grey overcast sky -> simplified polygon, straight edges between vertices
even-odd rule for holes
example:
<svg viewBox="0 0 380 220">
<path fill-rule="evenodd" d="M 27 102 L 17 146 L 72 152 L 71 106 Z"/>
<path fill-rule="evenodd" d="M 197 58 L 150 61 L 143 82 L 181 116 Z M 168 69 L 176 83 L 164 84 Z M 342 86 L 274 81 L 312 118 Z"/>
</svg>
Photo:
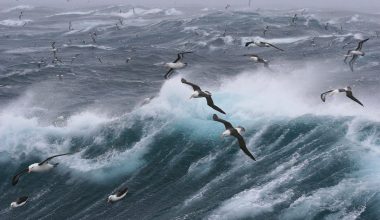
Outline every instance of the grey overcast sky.
<svg viewBox="0 0 380 220">
<path fill-rule="evenodd" d="M 121 4 L 127 5 L 128 4 L 145 6 L 150 7 L 186 7 L 190 6 L 207 7 L 224 7 L 228 2 L 231 6 L 240 7 L 248 4 L 248 0 L 69 0 L 69 3 L 65 0 L 0 0 L 0 7 L 10 7 L 22 4 L 27 5 L 47 5 L 59 8 L 63 7 L 68 8 L 85 7 L 89 5 L 94 6 L 102 5 Z M 251 0 L 252 7 L 257 8 L 274 8 L 278 9 L 301 8 L 307 7 L 310 8 L 315 8 L 335 10 L 342 10 L 365 11 L 375 13 L 380 13 L 380 0 Z"/>
</svg>

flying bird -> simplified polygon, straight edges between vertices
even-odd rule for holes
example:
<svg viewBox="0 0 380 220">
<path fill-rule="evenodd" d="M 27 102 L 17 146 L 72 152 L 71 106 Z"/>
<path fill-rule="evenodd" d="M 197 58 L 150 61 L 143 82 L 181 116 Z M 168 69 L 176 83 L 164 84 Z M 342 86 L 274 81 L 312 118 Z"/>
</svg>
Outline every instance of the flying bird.
<svg viewBox="0 0 380 220">
<path fill-rule="evenodd" d="M 117 191 L 116 193 L 109 196 L 107 200 L 107 202 L 112 204 L 113 203 L 119 201 L 125 197 L 128 192 L 128 187 L 126 187 L 122 189 Z"/>
<path fill-rule="evenodd" d="M 263 31 L 263 35 L 266 36 L 266 32 L 269 31 L 269 26 L 266 26 L 264 30 Z"/>
<path fill-rule="evenodd" d="M 101 57 L 96 56 L 98 57 L 96 57 L 100 63 L 103 63 Z"/>
<path fill-rule="evenodd" d="M 71 62 L 70 60 L 71 64 L 82 54 L 76 54 L 71 58 Z"/>
<path fill-rule="evenodd" d="M 193 98 L 206 98 L 207 102 L 207 105 L 214 109 L 215 110 L 223 114 L 227 114 L 224 111 L 214 104 L 214 103 L 211 96 L 213 95 L 210 92 L 206 91 L 202 91 L 200 87 L 197 85 L 187 81 L 183 78 L 181 80 L 182 83 L 189 85 L 193 88 L 194 92 L 193 93 L 190 97 L 190 99 Z"/>
<path fill-rule="evenodd" d="M 187 66 L 187 63 L 183 63 L 182 61 L 184 56 L 184 54 L 191 53 L 193 52 L 182 52 L 177 54 L 177 59 L 174 61 L 169 63 L 165 63 L 164 67 L 165 66 L 169 68 L 169 71 L 165 74 L 164 78 L 167 79 L 171 76 L 174 71 L 174 70 L 183 68 Z"/>
<path fill-rule="evenodd" d="M 52 50 L 50 50 L 54 53 L 53 54 L 55 58 L 57 51 L 58 53 L 58 48 L 55 47 L 56 42 L 52 42 L 51 46 L 52 48 Z"/>
<path fill-rule="evenodd" d="M 256 63 L 262 63 L 265 65 L 263 66 L 268 68 L 269 66 L 269 61 L 262 58 L 255 54 L 246 54 L 242 56 L 248 56 L 250 60 L 254 61 Z"/>
<path fill-rule="evenodd" d="M 53 163 L 49 163 L 51 159 L 62 156 L 66 155 L 70 155 L 73 153 L 66 153 L 64 154 L 60 154 L 52 156 L 46 159 L 39 163 L 34 163 L 28 166 L 29 167 L 25 169 L 15 175 L 12 179 L 12 184 L 13 186 L 17 184 L 18 183 L 21 176 L 27 173 L 38 172 L 45 172 L 50 170 L 54 168 L 58 165 L 58 163 L 52 164 Z"/>
<path fill-rule="evenodd" d="M 123 25 L 123 19 L 121 18 L 118 19 L 120 23 L 120 25 Z"/>
<path fill-rule="evenodd" d="M 362 52 L 362 48 L 364 43 L 370 39 L 368 38 L 359 42 L 357 48 L 354 50 L 349 50 L 345 56 L 344 62 L 347 63 L 346 60 L 349 58 L 347 57 L 351 57 L 353 58 L 349 61 L 349 65 L 352 72 L 354 71 L 354 70 L 353 66 L 355 62 L 359 56 L 364 56 L 365 54 L 366 53 Z"/>
<path fill-rule="evenodd" d="M 326 23 L 324 27 L 325 30 L 328 30 L 329 28 L 329 23 Z"/>
<path fill-rule="evenodd" d="M 69 21 L 69 31 L 74 30 L 72 27 L 72 23 L 73 22 Z"/>
<path fill-rule="evenodd" d="M 272 47 L 278 50 L 283 51 L 284 51 L 284 50 L 274 45 L 267 42 L 259 41 L 250 41 L 245 43 L 245 47 L 247 47 L 252 44 L 254 44 L 259 47 Z"/>
<path fill-rule="evenodd" d="M 241 135 L 241 134 L 245 132 L 245 129 L 243 127 L 239 126 L 238 126 L 235 128 L 233 127 L 231 123 L 220 118 L 215 114 L 213 116 L 213 120 L 224 124 L 226 130 L 222 133 L 222 137 L 228 136 L 232 136 L 236 138 L 237 138 L 238 142 L 240 147 L 243 152 L 253 160 L 256 161 L 256 160 L 254 157 L 247 148 L 244 139 Z"/>
<path fill-rule="evenodd" d="M 296 24 L 297 18 L 298 20 L 297 14 L 295 14 L 292 19 L 292 24 Z"/>
<path fill-rule="evenodd" d="M 342 92 L 346 93 L 346 96 L 357 103 L 364 107 L 364 106 L 358 99 L 353 96 L 352 90 L 350 86 L 347 87 L 342 89 L 340 89 L 330 90 L 321 94 L 321 98 L 323 102 L 325 102 L 327 97 L 327 96 L 331 96 Z"/>
</svg>

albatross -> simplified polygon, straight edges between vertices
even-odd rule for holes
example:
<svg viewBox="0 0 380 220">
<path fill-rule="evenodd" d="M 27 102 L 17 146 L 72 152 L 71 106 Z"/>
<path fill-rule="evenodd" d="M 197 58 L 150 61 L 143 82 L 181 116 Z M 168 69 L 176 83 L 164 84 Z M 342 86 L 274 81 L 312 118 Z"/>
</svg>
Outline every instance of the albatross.
<svg viewBox="0 0 380 220">
<path fill-rule="evenodd" d="M 270 43 L 261 41 L 250 41 L 245 43 L 245 47 L 247 47 L 252 44 L 254 44 L 259 47 L 272 47 L 278 50 L 283 51 L 284 51 L 284 50 Z"/>
<path fill-rule="evenodd" d="M 165 66 L 169 68 L 170 68 L 168 72 L 164 75 L 165 79 L 168 79 L 174 71 L 174 70 L 183 68 L 187 66 L 187 63 L 183 63 L 182 60 L 184 56 L 184 54 L 191 53 L 193 52 L 180 52 L 182 53 L 178 53 L 177 56 L 176 60 L 172 61 L 174 62 L 165 63 Z"/>
<path fill-rule="evenodd" d="M 60 154 L 49 157 L 41 162 L 37 163 L 34 163 L 28 166 L 29 167 L 25 169 L 15 175 L 12 179 L 12 184 L 13 186 L 17 184 L 21 176 L 27 173 L 38 172 L 45 172 L 50 170 L 54 168 L 59 164 L 57 163 L 53 163 L 55 164 L 50 163 L 50 160 L 54 158 L 66 155 L 70 155 L 73 153 L 67 153 L 63 154 Z"/>
<path fill-rule="evenodd" d="M 370 39 L 368 38 L 359 42 L 357 48 L 354 50 L 349 50 L 345 56 L 344 62 L 347 63 L 346 60 L 347 62 L 348 57 L 352 57 L 353 58 L 349 61 L 349 65 L 352 72 L 354 71 L 354 70 L 353 66 L 355 62 L 359 56 L 364 56 L 365 54 L 366 53 L 362 52 L 362 48 L 364 43 Z"/>
<path fill-rule="evenodd" d="M 15 201 L 10 204 L 11 208 L 15 208 L 20 207 L 26 204 L 26 203 L 28 199 L 28 197 L 27 196 L 24 196 L 20 197 Z"/>
<path fill-rule="evenodd" d="M 254 61 L 256 63 L 262 63 L 265 65 L 263 66 L 269 68 L 269 61 L 262 58 L 255 54 L 246 54 L 242 56 L 248 56 L 250 60 Z"/>
<path fill-rule="evenodd" d="M 187 81 L 183 78 L 181 80 L 182 83 L 189 85 L 193 88 L 194 92 L 193 93 L 190 97 L 190 99 L 193 98 L 206 98 L 207 102 L 207 105 L 214 109 L 215 110 L 223 114 L 227 114 L 224 111 L 214 104 L 214 103 L 211 96 L 213 95 L 210 92 L 206 91 L 202 91 L 200 87 L 197 85 Z"/>
<path fill-rule="evenodd" d="M 245 129 L 243 127 L 239 126 L 238 126 L 235 128 L 233 127 L 231 123 L 218 117 L 215 113 L 213 116 L 213 120 L 224 124 L 226 130 L 222 133 L 222 137 L 228 136 L 232 136 L 236 138 L 237 138 L 240 148 L 243 152 L 253 160 L 256 161 L 256 160 L 254 157 L 247 148 L 244 139 L 241 135 L 241 134 L 245 132 Z"/>
<path fill-rule="evenodd" d="M 330 96 L 343 92 L 345 92 L 347 97 L 364 107 L 364 106 L 358 99 L 353 96 L 352 90 L 350 86 L 345 87 L 347 88 L 340 89 L 330 90 L 321 94 L 321 98 L 324 103 L 326 101 L 326 96 Z"/>
</svg>

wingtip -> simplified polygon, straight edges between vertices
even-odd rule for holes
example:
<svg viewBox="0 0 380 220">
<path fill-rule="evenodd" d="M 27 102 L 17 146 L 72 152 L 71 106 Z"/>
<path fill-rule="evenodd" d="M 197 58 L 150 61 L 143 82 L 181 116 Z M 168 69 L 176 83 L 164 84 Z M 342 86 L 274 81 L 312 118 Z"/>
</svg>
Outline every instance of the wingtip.
<svg viewBox="0 0 380 220">
<path fill-rule="evenodd" d="M 18 179 L 15 179 L 13 176 L 12 182 L 12 186 L 14 186 L 18 183 Z"/>
<path fill-rule="evenodd" d="M 218 118 L 217 114 L 213 114 L 213 120 L 219 119 Z"/>
</svg>

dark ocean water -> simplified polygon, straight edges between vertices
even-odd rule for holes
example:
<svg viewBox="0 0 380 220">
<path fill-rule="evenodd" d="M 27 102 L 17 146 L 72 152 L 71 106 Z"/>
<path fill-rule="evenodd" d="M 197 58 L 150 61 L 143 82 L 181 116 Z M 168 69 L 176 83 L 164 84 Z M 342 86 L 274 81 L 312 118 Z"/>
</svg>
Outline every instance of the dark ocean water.
<svg viewBox="0 0 380 220">
<path fill-rule="evenodd" d="M 374 31 L 380 30 L 380 15 L 349 12 L 328 12 L 306 9 L 288 11 L 237 9 L 227 11 L 214 9 L 161 9 L 135 8 L 135 14 L 129 6 L 115 6 L 67 11 L 40 7 L 21 6 L 0 10 L 0 219 L 357 219 L 380 219 L 380 197 L 379 193 L 380 173 L 380 94 L 379 41 Z M 215 103 L 228 113 L 225 117 L 235 125 L 243 125 L 247 131 L 244 136 L 248 146 L 259 161 L 253 162 L 240 151 L 234 139 L 220 139 L 223 126 L 210 120 L 213 112 L 202 99 L 189 100 L 192 90 L 180 82 L 181 76 L 212 92 Z M 56 154 L 75 151 L 79 153 L 55 159 L 59 165 L 53 172 L 23 176 L 17 186 L 10 185 L 12 176 L 30 164 Z M 322 103 L 318 94 L 326 90 L 353 85 L 354 95 L 364 103 L 365 109 L 341 95 Z M 365 37 L 371 38 L 363 47 L 366 55 L 358 59 L 353 74 L 343 62 L 343 55 Z M 179 51 L 194 51 L 184 57 L 189 67 L 174 73 L 172 79 L 164 81 L 163 76 L 167 71 L 162 63 L 173 61 Z M 111 205 L 106 203 L 107 195 L 126 185 L 130 190 L 124 201 Z M 245 42 L 252 39 L 266 40 L 284 49 L 280 52 L 271 48 L 244 47 Z M 242 54 L 257 53 L 270 61 L 271 70 L 249 62 Z M 10 209 L 9 204 L 22 194 L 30 197 L 29 203 L 21 208 Z M 52 64 L 51 44 L 54 40 L 63 64 Z M 291 25 L 290 21 L 295 12 L 299 17 L 296 25 Z M 149 104 L 141 106 L 144 98 L 156 96 Z M 95 44 L 88 33 L 97 33 Z M 262 32 L 267 24 L 270 28 L 265 37 Z M 37 64 L 42 58 L 47 62 L 39 68 Z M 71 64 L 71 57 L 79 53 L 79 57 Z M 24 11 L 22 19 L 18 19 L 19 11 Z M 70 20 L 74 30 L 68 30 Z M 343 49 L 344 44 L 353 42 Z"/>
</svg>

